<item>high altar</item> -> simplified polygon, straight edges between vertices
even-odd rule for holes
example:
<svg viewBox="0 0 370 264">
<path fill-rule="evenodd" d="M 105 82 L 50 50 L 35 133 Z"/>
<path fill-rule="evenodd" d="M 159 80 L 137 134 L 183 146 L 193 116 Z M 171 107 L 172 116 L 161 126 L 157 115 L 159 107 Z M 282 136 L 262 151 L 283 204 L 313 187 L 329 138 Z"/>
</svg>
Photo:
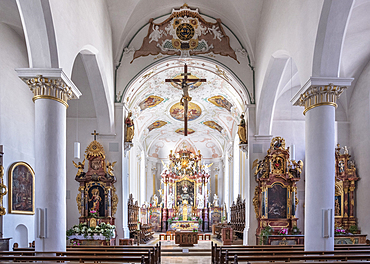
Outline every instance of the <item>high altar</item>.
<svg viewBox="0 0 370 264">
<path fill-rule="evenodd" d="M 193 151 L 187 149 L 184 147 L 173 155 L 171 150 L 169 156 L 170 163 L 164 170 L 161 176 L 164 185 L 163 198 L 164 207 L 162 217 L 162 231 L 171 230 L 192 230 L 197 229 L 208 231 L 208 207 L 207 209 L 208 193 L 207 186 L 210 176 L 207 172 L 209 165 L 202 165 L 202 156 L 198 150 L 198 154 Z"/>
</svg>

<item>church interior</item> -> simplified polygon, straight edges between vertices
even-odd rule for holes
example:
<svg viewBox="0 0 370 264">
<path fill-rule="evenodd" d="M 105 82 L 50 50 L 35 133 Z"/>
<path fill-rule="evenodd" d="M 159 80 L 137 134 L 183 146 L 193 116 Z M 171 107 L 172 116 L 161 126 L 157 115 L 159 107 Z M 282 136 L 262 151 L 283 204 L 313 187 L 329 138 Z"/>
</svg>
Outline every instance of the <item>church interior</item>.
<svg viewBox="0 0 370 264">
<path fill-rule="evenodd" d="M 370 232 L 368 191 L 370 164 L 367 159 L 370 141 L 366 131 L 370 132 L 370 44 L 370 0 L 272 0 L 194 1 L 62 0 L 0 0 L 0 250 L 7 251 L 67 252 L 85 246 L 105 247 L 138 245 L 154 247 L 152 261 L 126 253 L 127 262 L 161 263 L 160 245 L 178 249 L 203 247 L 210 262 L 226 261 L 249 260 L 237 247 L 296 247 L 307 252 L 334 251 L 356 243 L 369 256 L 367 236 Z M 214 244 L 231 247 L 236 257 L 226 254 Z M 167 259 L 162 263 L 188 263 Z M 78 257 L 71 253 L 63 257 Z M 0 258 L 11 257 L 1 253 Z"/>
</svg>

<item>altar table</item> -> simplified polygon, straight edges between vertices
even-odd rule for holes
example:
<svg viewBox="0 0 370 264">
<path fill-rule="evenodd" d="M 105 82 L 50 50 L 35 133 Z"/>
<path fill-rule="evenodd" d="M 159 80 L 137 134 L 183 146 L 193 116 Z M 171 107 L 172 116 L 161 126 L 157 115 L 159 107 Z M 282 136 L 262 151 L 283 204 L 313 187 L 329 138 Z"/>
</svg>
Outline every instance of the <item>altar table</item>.
<svg viewBox="0 0 370 264">
<path fill-rule="evenodd" d="M 199 228 L 199 222 L 197 221 L 173 221 L 169 227 L 169 230 L 180 230 L 193 231 L 195 228 L 198 232 Z"/>
<path fill-rule="evenodd" d="M 179 244 L 179 246 L 193 246 L 194 244 L 198 244 L 198 232 L 186 231 L 176 231 L 175 234 L 175 244 Z"/>
</svg>

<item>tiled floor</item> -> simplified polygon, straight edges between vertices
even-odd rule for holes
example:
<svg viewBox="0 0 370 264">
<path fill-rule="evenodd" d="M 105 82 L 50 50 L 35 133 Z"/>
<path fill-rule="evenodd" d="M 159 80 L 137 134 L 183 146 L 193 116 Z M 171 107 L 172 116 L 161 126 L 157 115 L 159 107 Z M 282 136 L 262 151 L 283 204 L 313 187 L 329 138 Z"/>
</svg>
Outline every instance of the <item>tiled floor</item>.
<svg viewBox="0 0 370 264">
<path fill-rule="evenodd" d="M 183 257 L 162 257 L 161 262 L 163 264 L 183 264 L 187 263 L 196 264 L 200 264 L 211 263 L 211 257 L 209 256 L 185 256 Z"/>
</svg>

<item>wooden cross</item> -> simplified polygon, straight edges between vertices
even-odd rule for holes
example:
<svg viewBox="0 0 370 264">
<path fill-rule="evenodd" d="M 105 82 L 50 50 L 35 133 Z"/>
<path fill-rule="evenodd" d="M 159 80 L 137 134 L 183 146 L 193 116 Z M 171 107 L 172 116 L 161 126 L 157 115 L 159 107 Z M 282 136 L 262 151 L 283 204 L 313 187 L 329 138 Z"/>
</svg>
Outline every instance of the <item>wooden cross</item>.
<svg viewBox="0 0 370 264">
<path fill-rule="evenodd" d="M 189 95 L 189 86 L 198 82 L 206 82 L 206 79 L 188 79 L 188 78 L 191 74 L 187 72 L 187 66 L 185 63 L 184 67 L 184 71 L 185 72 L 180 75 L 185 77 L 181 79 L 165 79 L 165 82 L 173 82 L 181 85 L 182 91 L 183 89 L 183 94 L 180 103 L 183 107 L 184 105 L 184 136 L 188 135 L 187 127 L 188 115 L 188 102 L 192 99 Z"/>
<path fill-rule="evenodd" d="M 96 136 L 100 134 L 98 132 L 97 134 L 95 129 L 93 134 L 92 132 L 91 135 L 95 136 L 94 137 L 94 140 L 96 140 Z"/>
</svg>

